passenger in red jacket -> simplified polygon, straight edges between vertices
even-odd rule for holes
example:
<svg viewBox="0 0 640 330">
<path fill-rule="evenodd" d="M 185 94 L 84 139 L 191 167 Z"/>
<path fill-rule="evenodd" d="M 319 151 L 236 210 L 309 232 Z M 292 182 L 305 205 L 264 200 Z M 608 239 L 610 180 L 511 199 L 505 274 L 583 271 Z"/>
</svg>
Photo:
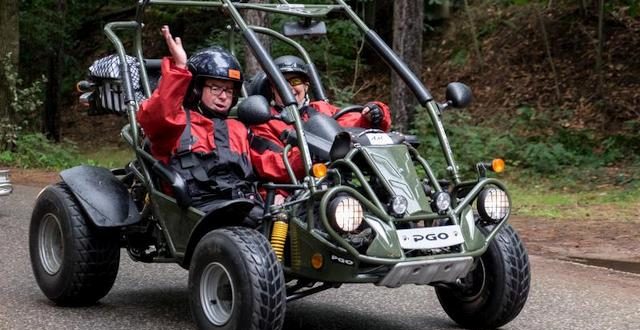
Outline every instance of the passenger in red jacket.
<svg viewBox="0 0 640 330">
<path fill-rule="evenodd" d="M 282 152 L 285 145 L 283 141 L 283 132 L 294 129 L 293 125 L 289 125 L 280 120 L 273 119 L 264 124 L 251 126 L 252 136 L 251 160 L 257 175 L 264 181 L 269 181 L 277 183 L 290 183 L 290 179 L 283 161 Z M 310 107 L 321 113 L 332 116 L 340 109 L 324 101 L 309 102 L 308 92 L 309 86 L 309 76 L 307 66 L 303 60 L 295 56 L 288 55 L 277 58 L 274 62 L 287 80 L 302 112 L 302 119 L 306 120 L 308 116 L 305 105 Z M 345 127 L 377 128 L 387 132 L 391 125 L 391 119 L 389 109 L 383 102 L 368 102 L 360 113 L 348 113 L 338 118 L 338 123 Z M 294 146 L 287 156 L 297 178 L 304 177 L 304 170 L 300 150 Z M 276 90 L 272 87 L 275 105 L 271 110 L 274 115 L 282 111 L 282 101 Z"/>
<path fill-rule="evenodd" d="M 240 65 L 235 57 L 221 47 L 210 47 L 199 51 L 188 59 L 181 42 L 180 38 L 173 39 L 168 27 L 164 25 L 162 32 L 172 57 L 165 57 L 162 62 L 162 77 L 157 88 L 151 97 L 142 103 L 137 114 L 137 119 L 151 143 L 150 148 L 152 155 L 181 174 L 186 181 L 195 206 L 205 211 L 210 210 L 212 200 L 244 198 L 254 198 L 252 181 L 254 177 L 249 157 L 248 131 L 244 124 L 237 120 L 227 118 L 230 109 L 237 101 L 243 81 Z"/>
</svg>

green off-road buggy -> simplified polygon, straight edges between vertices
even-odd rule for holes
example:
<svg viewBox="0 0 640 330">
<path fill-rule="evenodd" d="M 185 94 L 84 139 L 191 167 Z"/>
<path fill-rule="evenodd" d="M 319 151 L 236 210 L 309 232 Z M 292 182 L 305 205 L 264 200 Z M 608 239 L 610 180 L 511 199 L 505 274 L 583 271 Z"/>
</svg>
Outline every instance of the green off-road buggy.
<svg viewBox="0 0 640 330">
<path fill-rule="evenodd" d="M 447 102 L 437 103 L 426 88 L 380 37 L 368 28 L 343 0 L 336 0 L 334 5 L 298 5 L 281 1 L 277 4 L 252 4 L 228 0 L 217 1 L 140 0 L 136 20 L 108 23 L 104 29 L 118 54 L 91 67 L 92 77 L 78 86 L 86 92 L 80 99 L 90 105 L 90 114 L 114 113 L 128 115 L 129 122 L 120 132 L 137 156 L 126 167 L 112 170 L 91 166 L 79 166 L 60 172 L 61 182 L 47 187 L 37 197 L 29 233 L 31 261 L 36 280 L 46 296 L 59 305 L 79 305 L 95 303 L 109 292 L 118 273 L 120 251 L 123 247 L 133 260 L 143 262 L 175 262 L 189 271 L 190 308 L 199 329 L 281 329 L 287 302 L 347 283 L 361 283 L 394 288 L 407 284 L 432 285 L 444 310 L 462 328 L 495 328 L 506 324 L 519 314 L 529 294 L 530 272 L 527 253 L 514 229 L 507 222 L 512 204 L 504 183 L 487 176 L 487 171 L 501 171 L 501 162 L 478 162 L 476 180 L 462 181 L 440 117 L 445 107 L 464 107 L 472 100 L 469 88 L 456 82 L 447 86 Z M 148 154 L 149 149 L 134 117 L 140 101 L 150 96 L 158 77 L 159 61 L 144 58 L 142 50 L 143 12 L 149 5 L 218 7 L 232 22 L 231 33 L 241 34 L 263 69 L 263 74 L 246 85 L 235 114 L 248 125 L 272 120 L 267 100 L 261 93 L 269 80 L 274 83 L 287 106 L 278 118 L 296 127 L 283 154 L 296 145 L 302 153 L 306 176 L 299 181 L 288 168 L 291 180 L 289 184 L 256 183 L 267 191 L 264 217 L 258 229 L 238 225 L 254 203 L 244 199 L 229 200 L 207 214 L 191 206 L 184 179 Z M 430 115 L 447 164 L 448 178 L 438 178 L 427 160 L 416 151 L 416 138 L 396 132 L 341 128 L 334 119 L 348 112 L 361 110 L 356 106 L 344 108 L 333 117 L 316 115 L 303 122 L 286 81 L 256 36 L 263 34 L 292 46 L 292 51 L 308 62 L 314 99 L 326 99 L 319 77 L 307 52 L 291 36 L 325 33 L 325 23 L 317 20 L 329 14 L 350 19 L 360 29 L 371 48 L 401 77 Z M 283 34 L 265 27 L 249 26 L 239 12 L 242 8 L 294 16 L 297 21 L 285 24 Z M 129 57 L 117 32 L 133 34 L 133 54 Z M 289 195 L 283 204 L 273 205 L 274 191 L 287 190 Z"/>
</svg>

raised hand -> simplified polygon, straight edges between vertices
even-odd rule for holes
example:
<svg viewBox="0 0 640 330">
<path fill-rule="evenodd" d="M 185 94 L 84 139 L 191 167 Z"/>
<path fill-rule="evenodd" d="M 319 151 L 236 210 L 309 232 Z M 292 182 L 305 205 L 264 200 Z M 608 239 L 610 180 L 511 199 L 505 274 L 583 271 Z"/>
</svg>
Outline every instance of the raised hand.
<svg viewBox="0 0 640 330">
<path fill-rule="evenodd" d="M 165 25 L 161 28 L 161 32 L 175 63 L 177 67 L 185 69 L 187 62 L 187 56 L 185 51 L 182 45 L 181 39 L 179 37 L 173 38 L 167 25 Z"/>
</svg>

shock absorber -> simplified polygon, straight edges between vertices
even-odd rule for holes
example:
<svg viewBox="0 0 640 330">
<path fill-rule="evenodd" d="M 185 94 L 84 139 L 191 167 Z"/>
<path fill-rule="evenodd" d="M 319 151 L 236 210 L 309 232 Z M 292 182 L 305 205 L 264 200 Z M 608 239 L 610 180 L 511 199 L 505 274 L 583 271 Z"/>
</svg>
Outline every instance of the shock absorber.
<svg viewBox="0 0 640 330">
<path fill-rule="evenodd" d="M 271 244 L 274 251 L 279 261 L 282 261 L 284 257 L 284 249 L 288 231 L 288 218 L 286 214 L 282 212 L 277 214 L 274 218 L 273 226 L 271 236 Z"/>
</svg>

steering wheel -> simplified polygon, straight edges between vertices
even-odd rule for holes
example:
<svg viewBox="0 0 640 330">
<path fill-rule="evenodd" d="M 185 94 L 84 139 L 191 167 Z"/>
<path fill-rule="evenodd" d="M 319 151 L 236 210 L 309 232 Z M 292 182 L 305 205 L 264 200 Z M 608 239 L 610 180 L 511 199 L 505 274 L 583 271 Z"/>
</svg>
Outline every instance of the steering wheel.
<svg viewBox="0 0 640 330">
<path fill-rule="evenodd" d="M 360 112 L 364 109 L 364 105 L 350 105 L 343 108 L 337 112 L 332 116 L 336 120 L 342 116 L 348 113 L 355 112 Z"/>
</svg>

